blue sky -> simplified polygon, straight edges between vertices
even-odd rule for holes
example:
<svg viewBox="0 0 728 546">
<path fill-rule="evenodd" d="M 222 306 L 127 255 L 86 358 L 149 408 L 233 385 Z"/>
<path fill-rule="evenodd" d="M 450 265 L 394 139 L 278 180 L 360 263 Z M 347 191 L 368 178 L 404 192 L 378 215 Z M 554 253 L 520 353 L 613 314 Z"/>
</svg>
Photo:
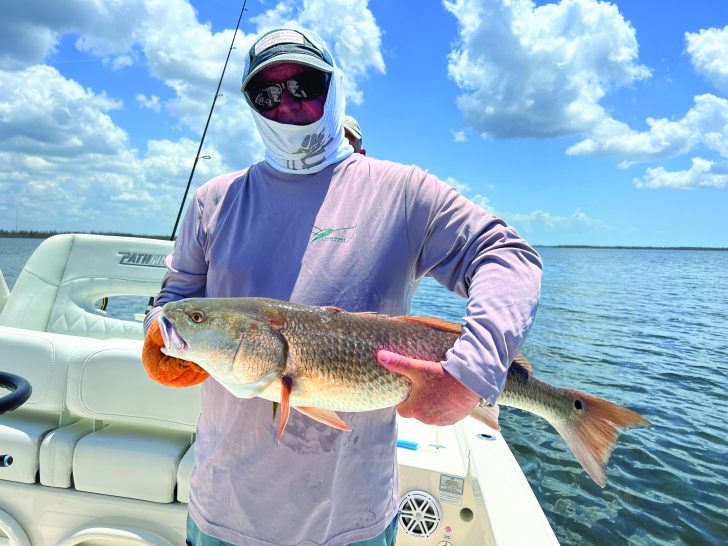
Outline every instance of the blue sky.
<svg viewBox="0 0 728 546">
<path fill-rule="evenodd" d="M 347 77 L 348 111 L 359 119 L 370 156 L 419 165 L 458 188 L 462 193 L 505 219 L 533 244 L 728 246 L 728 3 L 721 1 L 648 0 L 612 3 L 578 0 L 548 3 L 511 0 L 390 1 L 317 0 L 268 2 L 249 1 L 210 127 L 193 186 L 217 174 L 238 169 L 262 158 L 262 145 L 239 89 L 243 54 L 258 33 L 280 24 L 296 24 L 316 30 L 329 43 Z M 240 9 L 236 1 L 140 0 L 0 1 L 2 41 L 0 47 L 0 229 L 28 229 L 119 231 L 152 234 L 170 234 Z"/>
</svg>

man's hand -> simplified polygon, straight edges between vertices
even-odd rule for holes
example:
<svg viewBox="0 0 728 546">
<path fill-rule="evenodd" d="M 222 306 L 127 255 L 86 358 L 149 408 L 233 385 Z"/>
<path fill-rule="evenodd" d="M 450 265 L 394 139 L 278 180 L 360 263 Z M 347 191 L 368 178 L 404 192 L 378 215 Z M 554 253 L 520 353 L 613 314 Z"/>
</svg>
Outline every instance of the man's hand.
<svg viewBox="0 0 728 546">
<path fill-rule="evenodd" d="M 444 370 L 440 363 L 410 358 L 381 349 L 377 354 L 378 362 L 389 371 L 403 375 L 411 381 L 412 385 L 409 397 L 398 406 L 398 414 L 403 417 L 413 417 L 427 424 L 443 426 L 452 424 L 468 416 L 480 401 L 480 397 L 466 387 Z"/>
<path fill-rule="evenodd" d="M 158 322 L 154 319 L 150 325 L 144 341 L 142 356 L 142 362 L 149 376 L 153 380 L 166 386 L 181 387 L 191 386 L 200 383 L 210 375 L 196 364 L 191 362 L 163 354 L 160 350 L 164 345 Z"/>
</svg>

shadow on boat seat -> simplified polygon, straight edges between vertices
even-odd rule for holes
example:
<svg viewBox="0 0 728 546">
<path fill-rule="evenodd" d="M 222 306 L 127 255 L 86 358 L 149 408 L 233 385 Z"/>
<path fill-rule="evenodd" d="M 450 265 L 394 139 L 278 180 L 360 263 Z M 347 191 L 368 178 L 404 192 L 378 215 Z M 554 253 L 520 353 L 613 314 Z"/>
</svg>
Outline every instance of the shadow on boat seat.
<svg viewBox="0 0 728 546">
<path fill-rule="evenodd" d="M 0 314 L 0 365 L 2 369 L 26 377 L 34 389 L 31 398 L 21 409 L 0 416 L 0 447 L 14 457 L 13 465 L 0 471 L 0 479 L 103 494 L 163 503 L 186 499 L 193 460 L 191 445 L 199 409 L 199 387 L 174 389 L 156 384 L 147 377 L 140 360 L 142 324 L 108 317 L 94 306 L 103 296 L 128 295 L 150 296 L 158 291 L 164 271 L 163 259 L 171 250 L 171 242 L 146 239 L 84 235 L 60 235 L 44 241 L 30 258 Z"/>
</svg>

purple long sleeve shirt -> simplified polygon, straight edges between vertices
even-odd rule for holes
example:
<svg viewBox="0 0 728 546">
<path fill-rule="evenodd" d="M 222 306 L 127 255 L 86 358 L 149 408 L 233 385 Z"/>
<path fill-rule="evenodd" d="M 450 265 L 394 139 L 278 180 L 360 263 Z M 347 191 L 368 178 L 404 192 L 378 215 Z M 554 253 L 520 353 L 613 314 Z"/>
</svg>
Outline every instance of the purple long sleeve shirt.
<svg viewBox="0 0 728 546">
<path fill-rule="evenodd" d="M 313 175 L 295 175 L 278 172 L 264 162 L 209 181 L 197 191 L 187 211 L 156 306 L 187 297 L 268 297 L 308 304 L 336 306 L 351 311 L 374 311 L 395 315 L 406 314 L 419 280 L 427 273 L 451 290 L 468 297 L 464 331 L 442 365 L 450 374 L 485 399 L 494 403 L 505 383 L 507 366 L 524 341 L 536 313 L 542 267 L 538 256 L 511 227 L 461 196 L 456 190 L 418 168 L 354 155 Z M 236 398 L 211 378 L 203 383 L 189 511 L 203 532 L 238 545 L 318 545 L 339 546 L 371 538 L 382 532 L 397 512 L 396 409 L 340 415 L 354 431 L 345 434 L 293 411 L 280 447 L 275 445 L 276 430 L 268 400 Z"/>
</svg>

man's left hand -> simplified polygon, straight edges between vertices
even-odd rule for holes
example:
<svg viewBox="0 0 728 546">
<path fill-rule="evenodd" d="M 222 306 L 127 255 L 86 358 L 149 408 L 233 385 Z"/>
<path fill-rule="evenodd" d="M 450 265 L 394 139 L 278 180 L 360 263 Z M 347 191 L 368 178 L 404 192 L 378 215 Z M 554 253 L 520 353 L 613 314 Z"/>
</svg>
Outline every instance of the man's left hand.
<svg viewBox="0 0 728 546">
<path fill-rule="evenodd" d="M 480 397 L 462 384 L 446 371 L 440 363 L 409 358 L 386 350 L 380 350 L 377 354 L 378 362 L 390 371 L 407 377 L 413 384 L 408 398 L 397 406 L 399 415 L 403 417 L 413 417 L 429 425 L 447 426 L 454 423 L 469 415 L 480 401 Z"/>
</svg>

